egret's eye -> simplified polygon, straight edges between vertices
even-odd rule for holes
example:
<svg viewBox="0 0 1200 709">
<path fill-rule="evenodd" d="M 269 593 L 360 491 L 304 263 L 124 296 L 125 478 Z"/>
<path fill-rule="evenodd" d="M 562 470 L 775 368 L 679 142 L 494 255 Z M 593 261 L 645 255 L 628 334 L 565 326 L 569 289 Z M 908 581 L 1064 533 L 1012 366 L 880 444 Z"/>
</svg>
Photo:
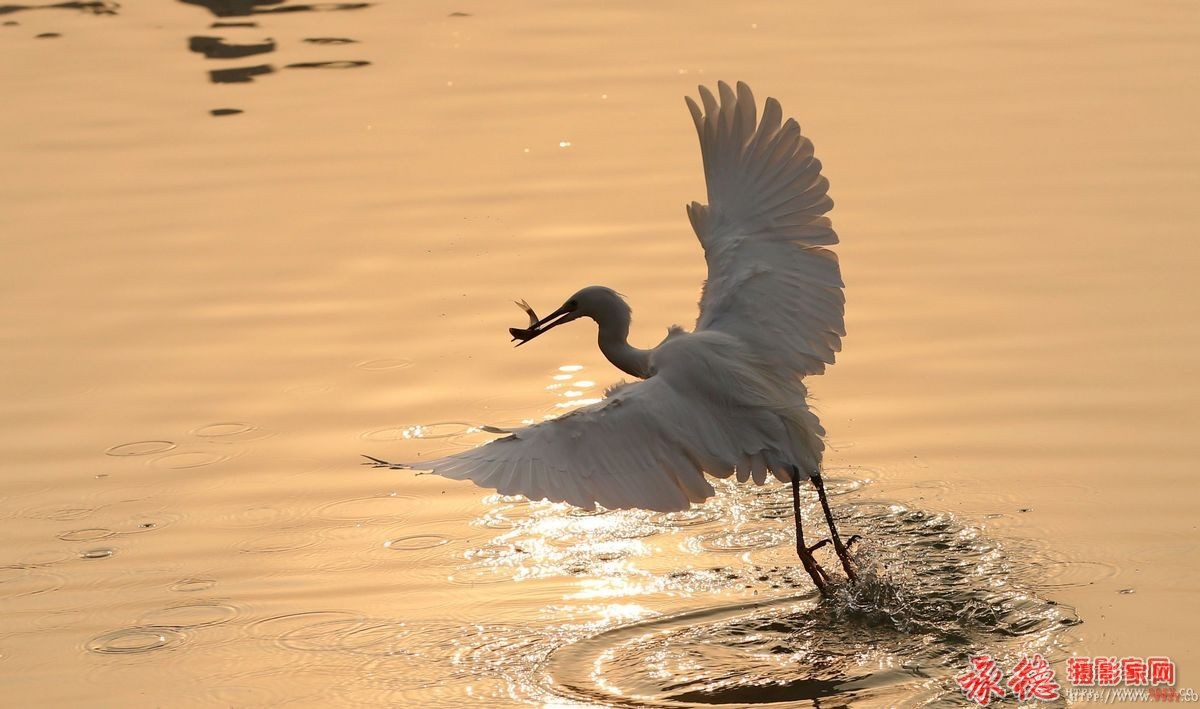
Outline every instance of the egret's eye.
<svg viewBox="0 0 1200 709">
<path fill-rule="evenodd" d="M 568 310 L 573 311 L 577 309 L 578 307 L 577 301 L 573 300 L 569 300 L 565 305 Z"/>
</svg>

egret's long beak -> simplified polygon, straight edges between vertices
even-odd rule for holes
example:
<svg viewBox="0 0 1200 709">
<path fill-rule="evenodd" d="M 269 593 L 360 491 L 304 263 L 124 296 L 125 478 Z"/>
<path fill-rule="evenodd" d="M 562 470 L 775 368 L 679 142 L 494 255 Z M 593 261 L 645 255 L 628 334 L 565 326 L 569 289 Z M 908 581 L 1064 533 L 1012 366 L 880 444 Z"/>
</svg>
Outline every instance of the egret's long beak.
<svg viewBox="0 0 1200 709">
<path fill-rule="evenodd" d="M 565 305 L 547 316 L 533 323 L 526 329 L 510 328 L 509 332 L 518 347 L 551 329 L 559 325 L 574 319 L 575 309 Z"/>
</svg>

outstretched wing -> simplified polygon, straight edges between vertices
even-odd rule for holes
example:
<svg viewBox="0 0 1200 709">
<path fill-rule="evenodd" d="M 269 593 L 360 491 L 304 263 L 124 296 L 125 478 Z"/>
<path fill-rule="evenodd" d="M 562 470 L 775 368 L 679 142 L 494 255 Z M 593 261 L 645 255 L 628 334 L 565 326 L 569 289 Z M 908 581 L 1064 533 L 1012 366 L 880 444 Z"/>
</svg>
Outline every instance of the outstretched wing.
<svg viewBox="0 0 1200 709">
<path fill-rule="evenodd" d="M 597 504 L 610 509 L 642 508 L 663 511 L 682 510 L 713 495 L 714 490 L 689 452 L 699 450 L 703 444 L 695 430 L 684 425 L 690 417 L 688 400 L 663 380 L 655 378 L 619 387 L 604 400 L 552 420 L 516 430 L 511 435 L 467 451 L 425 463 L 413 463 L 411 467 L 459 480 L 469 480 L 507 495 L 522 495 L 532 500 L 547 499 L 591 510 Z"/>
<path fill-rule="evenodd" d="M 767 98 L 760 123 L 756 119 L 755 99 L 746 84 L 738 82 L 736 93 L 721 81 L 718 100 L 706 87 L 699 87 L 702 107 L 690 97 L 686 99 L 700 138 L 709 204 L 691 203 L 686 210 L 704 250 L 709 272 L 701 300 L 697 330 L 712 329 L 737 336 L 773 365 L 802 375 L 821 373 L 840 350 L 844 327 L 844 294 L 837 256 L 825 247 L 839 241 L 826 214 L 833 206 L 810 140 L 803 136 L 794 118 L 783 122 L 780 104 L 774 98 Z"/>
<path fill-rule="evenodd" d="M 437 460 L 392 466 L 427 470 L 451 479 L 468 480 L 507 495 L 522 495 L 532 500 L 547 499 L 591 510 L 597 504 L 610 509 L 642 508 L 665 512 L 683 510 L 716 494 L 702 470 L 718 476 L 729 476 L 737 465 L 739 480 L 752 475 L 760 485 L 767 475 L 767 462 L 761 455 L 751 455 L 744 449 L 760 439 L 764 412 L 727 413 L 718 405 L 681 391 L 664 377 L 656 377 L 616 388 L 605 400 L 554 419 L 514 431 L 510 436 Z"/>
</svg>

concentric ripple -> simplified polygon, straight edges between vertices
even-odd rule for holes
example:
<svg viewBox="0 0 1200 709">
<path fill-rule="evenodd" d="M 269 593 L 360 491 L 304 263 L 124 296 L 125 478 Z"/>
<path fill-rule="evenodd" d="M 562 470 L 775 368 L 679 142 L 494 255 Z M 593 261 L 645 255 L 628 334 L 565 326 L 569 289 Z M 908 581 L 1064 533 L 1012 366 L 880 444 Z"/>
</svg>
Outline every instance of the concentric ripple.
<svg viewBox="0 0 1200 709">
<path fill-rule="evenodd" d="M 171 441 L 161 440 L 147 440 L 120 444 L 112 446 L 105 451 L 106 455 L 117 457 L 140 456 L 164 453 L 175 448 L 177 444 Z"/>
<path fill-rule="evenodd" d="M 177 646 L 183 643 L 186 639 L 183 633 L 171 628 L 147 626 L 118 629 L 102 634 L 91 639 L 87 644 L 87 649 L 93 653 L 129 655 L 146 653 Z"/>
<path fill-rule="evenodd" d="M 360 369 L 373 372 L 403 369 L 410 367 L 412 364 L 411 360 L 399 358 L 381 358 L 357 362 L 354 366 Z"/>
<path fill-rule="evenodd" d="M 66 579 L 62 576 L 41 571 L 32 571 L 27 569 L 13 568 L 0 568 L 0 599 L 8 599 L 53 592 L 63 587 Z"/>
<path fill-rule="evenodd" d="M 169 586 L 168 590 L 181 593 L 193 593 L 205 591 L 210 589 L 217 584 L 214 579 L 189 577 L 177 581 Z"/>
<path fill-rule="evenodd" d="M 258 554 L 270 554 L 288 552 L 310 547 L 318 543 L 319 539 L 315 532 L 301 529 L 280 531 L 259 536 L 239 542 L 238 548 L 243 552 Z"/>
<path fill-rule="evenodd" d="M 698 547 L 706 551 L 723 552 L 741 552 L 775 547 L 788 542 L 790 538 L 787 532 L 779 528 L 762 528 L 735 530 L 720 530 L 699 535 L 694 540 Z"/>
<path fill-rule="evenodd" d="M 254 441 L 270 437 L 272 432 L 264 430 L 253 424 L 235 421 L 210 423 L 196 428 L 191 431 L 194 436 L 216 443 L 229 443 Z"/>
<path fill-rule="evenodd" d="M 227 602 L 210 600 L 172 606 L 147 613 L 139 620 L 139 624 L 145 626 L 164 627 L 178 629 L 203 627 L 227 623 L 241 614 L 237 607 Z"/>
<path fill-rule="evenodd" d="M 419 439 L 442 439 L 462 437 L 477 432 L 478 427 L 466 422 L 437 422 L 435 423 L 385 428 L 367 432 L 362 435 L 363 439 L 377 441 L 393 441 Z"/>
<path fill-rule="evenodd" d="M 666 527 L 692 527 L 706 524 L 716 521 L 721 518 L 721 511 L 710 507 L 698 507 L 685 511 L 656 514 L 649 520 L 654 524 Z"/>
<path fill-rule="evenodd" d="M 331 623 L 339 622 L 351 627 L 355 627 L 366 619 L 361 614 L 339 610 L 317 610 L 281 614 L 261 619 L 247 626 L 247 634 L 256 639 L 276 641 L 280 638 L 295 633 L 297 637 L 303 637 L 304 632 L 315 636 L 320 636 Z"/>
<path fill-rule="evenodd" d="M 85 528 L 62 532 L 57 535 L 58 539 L 65 541 L 72 542 L 95 541 L 114 536 L 118 532 L 105 528 Z"/>
<path fill-rule="evenodd" d="M 397 538 L 386 541 L 383 546 L 389 550 L 398 551 L 413 551 L 433 548 L 449 544 L 451 539 L 445 535 L 437 534 L 417 534 Z"/>
<path fill-rule="evenodd" d="M 411 497 L 392 493 L 374 496 L 346 499 L 325 504 L 315 511 L 318 515 L 328 520 L 339 522 L 373 524 L 387 524 L 397 522 L 404 517 L 413 501 Z"/>
<path fill-rule="evenodd" d="M 84 518 L 96 512 L 96 507 L 80 507 L 65 505 L 41 505 L 21 511 L 22 516 L 30 518 L 57 521 L 71 521 Z"/>
<path fill-rule="evenodd" d="M 214 438 L 238 435 L 246 433 L 255 430 L 255 425 L 238 422 L 222 422 L 218 423 L 207 424 L 197 428 L 192 431 L 193 435 L 209 438 Z"/>
<path fill-rule="evenodd" d="M 213 451 L 180 451 L 170 453 L 154 458 L 151 462 L 157 467 L 176 470 L 183 470 L 204 467 L 227 461 L 231 456 L 227 454 Z"/>
<path fill-rule="evenodd" d="M 516 566 L 504 564 L 478 564 L 461 567 L 446 578 L 452 584 L 470 586 L 500 583 L 513 580 L 521 573 L 521 568 Z"/>
</svg>

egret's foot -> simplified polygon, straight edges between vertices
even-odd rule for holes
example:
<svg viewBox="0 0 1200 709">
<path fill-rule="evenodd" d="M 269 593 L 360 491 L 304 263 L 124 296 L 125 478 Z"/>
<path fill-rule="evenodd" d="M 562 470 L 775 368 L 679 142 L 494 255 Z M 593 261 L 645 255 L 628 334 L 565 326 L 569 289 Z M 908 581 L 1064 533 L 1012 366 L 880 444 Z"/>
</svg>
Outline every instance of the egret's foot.
<svg viewBox="0 0 1200 709">
<path fill-rule="evenodd" d="M 832 536 L 832 542 L 837 555 L 849 582 L 854 583 L 857 578 L 857 572 L 854 567 L 853 560 L 849 551 L 849 545 L 842 542 L 835 531 Z"/>
<path fill-rule="evenodd" d="M 846 542 L 844 548 L 846 553 L 845 558 L 841 559 L 844 567 L 847 571 L 848 578 L 853 582 L 856 578 L 856 575 L 851 575 L 850 570 L 847 565 L 852 561 L 849 556 L 851 547 L 857 543 L 861 542 L 862 538 L 859 534 L 854 534 L 849 537 Z"/>
<path fill-rule="evenodd" d="M 853 560 L 849 551 L 848 545 L 843 543 L 835 531 L 832 536 L 832 540 L 834 548 L 849 582 L 854 583 L 857 578 L 857 572 L 854 567 Z"/>
<path fill-rule="evenodd" d="M 827 545 L 834 542 L 829 538 L 825 538 L 810 546 L 806 549 L 810 554 Z M 848 553 L 850 547 L 861 540 L 860 535 L 853 535 L 846 543 L 845 547 Z M 853 569 L 846 569 L 848 579 L 852 582 L 856 579 L 857 575 Z M 828 575 L 822 571 L 822 575 L 828 580 Z M 842 561 L 844 569 L 847 562 L 843 559 Z"/>
<path fill-rule="evenodd" d="M 849 581 L 853 584 L 857 579 L 857 573 L 853 567 L 853 562 L 847 547 L 839 544 L 835 539 L 835 550 L 843 567 L 845 573 Z"/>
<path fill-rule="evenodd" d="M 808 552 L 812 553 L 826 545 L 831 543 L 831 539 L 826 538 L 808 547 Z"/>
</svg>

